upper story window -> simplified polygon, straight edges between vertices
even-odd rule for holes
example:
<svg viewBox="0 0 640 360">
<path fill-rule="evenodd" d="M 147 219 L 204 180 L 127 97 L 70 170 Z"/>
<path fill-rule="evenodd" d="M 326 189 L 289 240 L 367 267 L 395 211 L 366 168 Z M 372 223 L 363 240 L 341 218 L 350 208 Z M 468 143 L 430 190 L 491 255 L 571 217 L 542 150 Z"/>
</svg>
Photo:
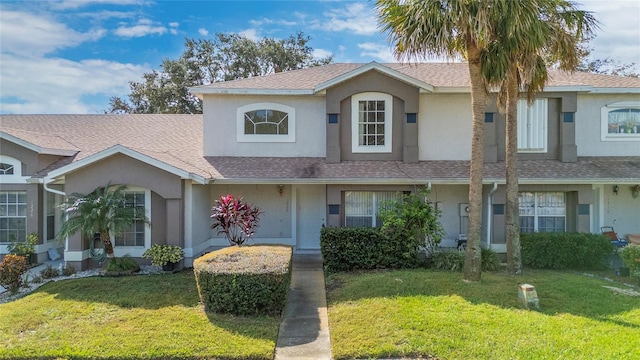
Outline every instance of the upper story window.
<svg viewBox="0 0 640 360">
<path fill-rule="evenodd" d="M 392 129 L 393 99 L 391 95 L 373 92 L 368 92 L 352 95 L 352 152 L 357 153 L 388 153 L 392 151 Z"/>
<path fill-rule="evenodd" d="M 0 163 L 0 175 L 13 175 L 14 173 L 14 164 Z"/>
<path fill-rule="evenodd" d="M 640 140 L 640 102 L 628 101 L 630 102 L 619 102 L 604 106 L 601 110 L 601 140 L 606 141 L 619 141 Z"/>
<path fill-rule="evenodd" d="M 22 177 L 22 165 L 20 160 L 4 155 L 0 155 L 0 180 L 3 183 L 25 183 L 25 178 Z"/>
<path fill-rule="evenodd" d="M 547 153 L 548 104 L 547 99 L 536 99 L 530 106 L 526 100 L 522 99 L 517 102 L 517 125 L 518 129 L 517 134 L 518 148 L 518 152 L 525 153 Z"/>
<path fill-rule="evenodd" d="M 274 103 L 257 103 L 243 106 L 238 108 L 237 113 L 237 142 L 295 142 L 295 109 L 285 105 Z"/>
</svg>

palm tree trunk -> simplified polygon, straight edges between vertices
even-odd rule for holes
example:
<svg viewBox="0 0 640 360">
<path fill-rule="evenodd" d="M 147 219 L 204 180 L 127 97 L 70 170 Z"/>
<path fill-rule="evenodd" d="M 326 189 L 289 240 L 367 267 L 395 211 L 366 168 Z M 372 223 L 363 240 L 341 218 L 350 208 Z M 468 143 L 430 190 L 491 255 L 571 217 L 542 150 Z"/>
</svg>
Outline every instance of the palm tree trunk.
<svg viewBox="0 0 640 360">
<path fill-rule="evenodd" d="M 519 91 L 516 70 L 514 67 L 508 76 L 507 83 L 506 118 L 506 217 L 506 234 L 507 256 L 507 269 L 509 274 L 514 275 L 520 275 L 522 272 L 520 234 L 518 192 L 518 163 L 517 122 L 517 104 Z"/>
<path fill-rule="evenodd" d="M 472 118 L 473 116 L 472 129 L 470 172 L 469 193 L 469 216 L 467 242 L 464 271 L 464 281 L 481 281 L 481 241 L 482 219 L 482 199 L 484 152 L 484 115 L 487 97 L 483 78 L 481 74 L 480 52 L 475 43 L 468 41 L 467 48 L 471 86 Z"/>
<path fill-rule="evenodd" d="M 108 258 L 113 258 L 115 257 L 113 247 L 113 245 L 110 238 L 110 234 L 108 230 L 106 230 L 100 232 L 100 237 L 103 243 L 104 248 L 105 252 L 106 253 Z"/>
</svg>

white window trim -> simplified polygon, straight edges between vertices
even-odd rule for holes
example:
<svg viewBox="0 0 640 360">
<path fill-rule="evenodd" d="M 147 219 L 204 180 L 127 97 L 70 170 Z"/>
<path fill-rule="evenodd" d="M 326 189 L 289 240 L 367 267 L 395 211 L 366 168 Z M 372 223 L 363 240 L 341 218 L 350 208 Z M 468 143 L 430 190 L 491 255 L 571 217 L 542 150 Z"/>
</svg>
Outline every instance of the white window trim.
<svg viewBox="0 0 640 360">
<path fill-rule="evenodd" d="M 22 176 L 22 164 L 20 160 L 4 155 L 0 155 L 0 163 L 8 164 L 13 166 L 13 174 L 9 175 L 0 175 L 0 183 L 5 184 L 26 184 L 28 177 L 26 176 Z"/>
<path fill-rule="evenodd" d="M 392 147 L 393 99 L 392 95 L 376 92 L 365 92 L 351 96 L 351 102 L 352 106 L 351 111 L 352 153 L 392 153 Z M 359 129 L 358 125 L 359 119 L 359 101 L 368 101 L 366 100 L 385 101 L 385 145 L 374 146 L 370 145 L 359 145 Z"/>
<path fill-rule="evenodd" d="M 529 105 L 525 99 L 518 99 L 518 134 L 524 133 L 524 129 L 521 128 L 522 122 L 521 124 L 520 118 L 524 114 L 519 110 L 523 107 L 521 103 L 526 102 L 527 115 L 526 113 L 527 119 L 529 119 L 529 110 L 533 107 L 539 106 L 538 104 L 542 103 L 545 111 L 543 111 L 541 120 L 543 129 L 542 132 L 542 142 L 544 143 L 543 148 L 537 148 L 533 149 L 525 148 L 521 148 L 520 139 L 518 142 L 518 153 L 548 153 L 548 99 L 544 98 L 539 99 L 535 99 L 533 104 Z"/>
<path fill-rule="evenodd" d="M 133 257 L 141 257 L 145 250 L 151 247 L 151 227 L 149 223 L 145 223 L 145 242 L 144 246 L 115 246 L 115 234 L 110 234 L 112 243 L 114 246 L 114 252 L 115 256 L 119 257 L 127 255 Z M 125 192 L 145 192 L 145 215 L 151 220 L 151 190 L 140 187 L 127 185 Z"/>
<path fill-rule="evenodd" d="M 242 106 L 237 109 L 237 142 L 269 142 L 273 143 L 290 142 L 295 142 L 296 124 L 295 108 L 286 105 L 275 103 L 255 103 Z M 288 113 L 288 134 L 284 135 L 244 134 L 245 124 L 244 114 L 249 111 L 260 110 L 266 110 L 264 109 L 275 110 Z"/>
<path fill-rule="evenodd" d="M 539 233 L 539 228 L 538 219 L 541 217 L 551 217 L 564 218 L 564 227 L 563 232 L 566 232 L 567 222 L 567 197 L 566 193 L 563 193 L 564 203 L 564 214 L 550 214 L 544 215 L 540 214 L 540 207 L 538 198 L 538 194 L 543 194 L 548 192 L 541 192 L 525 191 L 521 193 L 533 193 L 534 203 L 533 208 L 534 212 L 533 215 L 520 215 L 520 217 L 531 217 L 535 220 L 533 221 L 534 227 L 534 233 Z M 556 192 L 552 191 L 551 193 L 559 193 L 561 192 Z"/>
<path fill-rule="evenodd" d="M 640 109 L 640 101 L 625 101 L 623 102 L 618 102 L 606 105 L 601 108 L 601 141 L 640 141 L 640 133 L 632 134 L 628 134 L 624 133 L 620 134 L 608 134 L 608 113 L 612 111 L 621 109 L 628 108 Z"/>
</svg>

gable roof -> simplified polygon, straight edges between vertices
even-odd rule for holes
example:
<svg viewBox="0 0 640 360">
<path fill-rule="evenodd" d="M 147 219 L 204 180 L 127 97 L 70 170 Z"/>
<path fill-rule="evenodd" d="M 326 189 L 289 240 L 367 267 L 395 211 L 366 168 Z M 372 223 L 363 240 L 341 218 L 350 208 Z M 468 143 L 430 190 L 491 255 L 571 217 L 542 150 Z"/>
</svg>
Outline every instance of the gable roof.
<svg viewBox="0 0 640 360">
<path fill-rule="evenodd" d="M 208 165 L 202 158 L 202 115 L 163 115 L 159 114 L 141 115 L 99 115 L 2 115 L 0 129 L 3 138 L 40 153 L 66 156 L 39 172 L 36 176 L 62 176 L 66 173 L 117 153 L 121 153 L 180 176 L 202 182 L 209 178 Z M 54 149 L 51 151 L 37 151 L 40 149 Z"/>
<path fill-rule="evenodd" d="M 335 63 L 326 65 L 250 78 L 209 84 L 190 88 L 191 92 L 200 96 L 208 94 L 244 94 L 267 95 L 308 95 L 319 94 L 331 86 L 359 75 L 367 71 L 378 71 L 411 84 L 427 92 L 469 92 L 470 83 L 467 63 L 415 63 L 411 64 L 393 63 L 380 64 L 373 62 L 368 64 L 356 63 Z M 640 93 L 640 78 L 625 77 L 578 72 L 572 73 L 551 69 L 545 91 L 552 91 L 617 92 Z"/>
</svg>

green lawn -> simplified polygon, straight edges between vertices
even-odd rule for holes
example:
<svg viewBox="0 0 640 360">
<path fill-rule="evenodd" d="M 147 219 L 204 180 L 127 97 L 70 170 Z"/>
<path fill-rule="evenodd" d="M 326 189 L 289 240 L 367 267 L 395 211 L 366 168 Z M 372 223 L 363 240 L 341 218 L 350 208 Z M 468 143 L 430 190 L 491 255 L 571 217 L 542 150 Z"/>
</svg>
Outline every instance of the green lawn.
<svg viewBox="0 0 640 360">
<path fill-rule="evenodd" d="M 279 323 L 279 317 L 243 317 L 206 314 L 199 303 L 194 276 L 190 270 L 175 274 L 111 278 L 97 277 L 68 280 L 45 284 L 33 293 L 19 300 L 0 305 L 0 358 L 21 359 L 47 358 L 104 359 L 273 359 Z"/>
<path fill-rule="evenodd" d="M 332 275 L 328 277 L 329 320 L 333 354 L 336 359 L 365 358 L 389 358 L 490 359 L 640 359 L 640 297 L 621 295 L 603 287 L 620 285 L 576 274 L 547 271 L 527 271 L 523 277 L 511 277 L 501 274 L 482 273 L 482 283 L 467 283 L 462 281 L 462 274 L 419 269 L 414 270 Z M 534 284 L 540 301 L 540 310 L 525 310 L 518 304 L 517 285 L 524 282 Z"/>
</svg>

